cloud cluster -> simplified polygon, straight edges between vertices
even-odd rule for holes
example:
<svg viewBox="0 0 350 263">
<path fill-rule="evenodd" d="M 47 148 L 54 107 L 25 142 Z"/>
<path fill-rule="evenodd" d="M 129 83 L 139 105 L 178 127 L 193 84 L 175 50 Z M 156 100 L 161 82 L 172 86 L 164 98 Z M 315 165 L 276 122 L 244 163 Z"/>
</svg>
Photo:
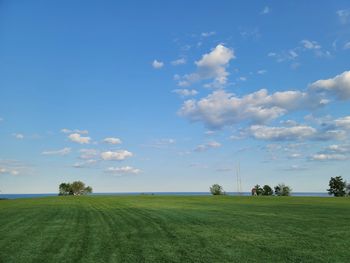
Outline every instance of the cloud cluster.
<svg viewBox="0 0 350 263">
<path fill-rule="evenodd" d="M 194 150 L 194 151 L 198 152 L 202 152 L 206 151 L 210 149 L 217 148 L 221 147 L 221 144 L 219 142 L 213 141 L 209 141 L 211 142 L 206 142 L 208 143 L 198 145 Z"/>
<path fill-rule="evenodd" d="M 292 140 L 300 140 L 309 139 L 313 137 L 317 134 L 317 130 L 312 127 L 304 125 L 289 127 L 271 127 L 260 125 L 254 125 L 249 128 L 249 133 L 255 138 L 261 140 L 277 141 Z"/>
<path fill-rule="evenodd" d="M 304 110 L 314 110 L 330 103 L 332 94 L 339 100 L 350 100 L 350 71 L 347 71 L 335 77 L 324 80 L 319 80 L 311 84 L 305 91 L 293 90 L 277 92 L 270 94 L 265 88 L 252 93 L 240 97 L 228 92 L 224 90 L 217 90 L 205 97 L 197 100 L 195 99 L 186 100 L 178 112 L 180 116 L 186 117 L 193 122 L 201 122 L 208 128 L 213 129 L 217 129 L 243 122 L 253 125 L 260 125 L 265 124 L 280 117 L 292 112 Z M 340 126 L 350 127 L 350 117 L 345 117 L 335 121 L 335 125 Z"/>
<path fill-rule="evenodd" d="M 296 91 L 292 91 L 276 92 L 270 95 L 266 89 L 261 89 L 259 91 L 240 97 L 222 90 L 215 91 L 206 97 L 199 100 L 186 100 L 179 111 L 179 115 L 187 118 L 194 122 L 203 122 L 206 127 L 213 129 L 221 128 L 228 125 L 232 125 L 244 121 L 255 124 L 262 124 L 270 121 L 282 116 L 291 111 L 293 111 L 323 106 L 325 102 L 319 98 L 311 96 L 306 92 Z"/>
<path fill-rule="evenodd" d="M 115 144 L 120 144 L 122 143 L 121 139 L 113 137 L 107 137 L 109 138 L 105 138 L 103 141 L 108 144 L 117 145 Z"/>
<path fill-rule="evenodd" d="M 75 142 L 81 144 L 89 144 L 91 139 L 90 137 L 84 137 L 80 135 L 82 134 L 77 133 L 73 133 L 69 135 L 68 138 L 70 140 L 73 142 Z"/>
<path fill-rule="evenodd" d="M 195 62 L 197 69 L 195 73 L 187 74 L 179 78 L 178 83 L 179 86 L 189 86 L 194 83 L 205 80 L 212 80 L 212 82 L 206 84 L 205 87 L 221 87 L 227 83 L 229 72 L 226 70 L 229 65 L 230 61 L 235 58 L 234 52 L 232 49 L 228 48 L 221 44 L 219 44 L 209 53 L 203 55 L 201 59 Z"/>
<path fill-rule="evenodd" d="M 332 78 L 319 80 L 315 82 L 310 85 L 310 89 L 317 92 L 322 91 L 327 92 L 331 95 L 333 95 L 337 97 L 337 99 L 342 100 L 349 100 L 350 98 L 350 71 L 345 71 L 345 72 Z"/>
<path fill-rule="evenodd" d="M 116 151 L 106 151 L 101 153 L 101 158 L 104 160 L 112 160 L 121 161 L 133 156 L 134 155 L 130 152 L 126 150 L 118 150 Z"/>
<path fill-rule="evenodd" d="M 152 63 L 153 68 L 158 69 L 162 68 L 164 66 L 164 62 L 158 61 L 159 60 L 154 60 Z"/>
</svg>

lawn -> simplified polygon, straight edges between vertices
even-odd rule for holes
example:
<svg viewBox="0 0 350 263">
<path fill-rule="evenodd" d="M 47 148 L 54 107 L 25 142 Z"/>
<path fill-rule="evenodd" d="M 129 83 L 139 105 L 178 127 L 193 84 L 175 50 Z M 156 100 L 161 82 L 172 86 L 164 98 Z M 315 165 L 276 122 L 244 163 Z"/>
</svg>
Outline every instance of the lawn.
<svg viewBox="0 0 350 263">
<path fill-rule="evenodd" d="M 205 196 L 192 197 L 178 196 L 113 196 L 51 197 L 32 199 L 0 200 L 0 263 L 14 263 L 89 262 L 93 263 L 124 262 L 342 262 L 350 262 L 350 198 L 284 197 L 251 197 Z"/>
</svg>

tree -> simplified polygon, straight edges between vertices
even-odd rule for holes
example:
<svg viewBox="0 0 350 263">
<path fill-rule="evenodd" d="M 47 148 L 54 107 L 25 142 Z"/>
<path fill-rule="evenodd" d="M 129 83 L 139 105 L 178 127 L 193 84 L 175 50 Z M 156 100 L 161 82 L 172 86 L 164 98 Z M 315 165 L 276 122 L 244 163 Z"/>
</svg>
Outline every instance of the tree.
<svg viewBox="0 0 350 263">
<path fill-rule="evenodd" d="M 350 196 L 350 184 L 347 184 L 346 187 L 346 195 L 349 196 Z"/>
<path fill-rule="evenodd" d="M 92 188 L 89 186 L 85 187 L 85 185 L 83 182 L 79 181 L 75 181 L 72 183 L 61 183 L 59 186 L 59 195 L 83 195 L 92 193 Z"/>
<path fill-rule="evenodd" d="M 269 185 L 265 185 L 264 184 L 263 189 L 262 195 L 267 196 L 273 195 L 273 190 Z"/>
<path fill-rule="evenodd" d="M 275 191 L 275 194 L 278 196 L 289 196 L 291 192 L 292 189 L 288 186 L 286 186 L 286 185 L 282 183 L 283 184 L 278 184 L 278 185 L 274 187 Z"/>
<path fill-rule="evenodd" d="M 222 195 L 224 194 L 223 187 L 218 184 L 214 184 L 210 187 L 210 191 L 212 195 Z"/>
<path fill-rule="evenodd" d="M 256 185 L 255 185 L 253 189 L 254 189 L 254 192 L 257 193 L 255 194 L 259 196 L 263 194 L 263 188 L 260 188 L 262 187 L 258 184 Z"/>
<path fill-rule="evenodd" d="M 331 177 L 330 181 L 329 182 L 329 187 L 331 188 L 327 189 L 327 190 L 330 196 L 331 195 L 333 194 L 336 197 L 340 197 L 345 196 L 346 192 L 345 193 L 346 183 L 341 176 L 337 176 L 335 177 Z"/>
<path fill-rule="evenodd" d="M 59 195 L 69 195 L 70 193 L 71 185 L 68 183 L 61 183 L 59 186 Z"/>
</svg>

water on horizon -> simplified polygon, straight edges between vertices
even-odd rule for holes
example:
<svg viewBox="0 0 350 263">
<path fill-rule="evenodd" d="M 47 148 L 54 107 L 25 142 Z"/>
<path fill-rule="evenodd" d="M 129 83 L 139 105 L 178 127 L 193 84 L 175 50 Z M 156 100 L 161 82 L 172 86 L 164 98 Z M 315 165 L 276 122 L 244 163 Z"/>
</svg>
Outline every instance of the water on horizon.
<svg viewBox="0 0 350 263">
<path fill-rule="evenodd" d="M 119 193 L 115 193 L 111 192 L 113 193 L 96 193 L 90 194 L 94 196 L 107 195 L 161 195 L 165 195 L 186 196 L 201 196 L 212 195 L 208 192 L 137 192 Z M 44 193 L 40 194 L 0 194 L 0 199 L 10 199 L 31 198 L 36 198 L 43 197 L 56 196 L 59 194 L 55 193 Z M 290 195 L 293 196 L 308 197 L 306 196 L 314 197 L 329 197 L 328 193 L 324 192 L 295 192 Z M 228 192 L 225 194 L 233 196 L 249 196 L 252 194 L 249 192 L 244 192 L 240 193 L 234 192 Z"/>
</svg>

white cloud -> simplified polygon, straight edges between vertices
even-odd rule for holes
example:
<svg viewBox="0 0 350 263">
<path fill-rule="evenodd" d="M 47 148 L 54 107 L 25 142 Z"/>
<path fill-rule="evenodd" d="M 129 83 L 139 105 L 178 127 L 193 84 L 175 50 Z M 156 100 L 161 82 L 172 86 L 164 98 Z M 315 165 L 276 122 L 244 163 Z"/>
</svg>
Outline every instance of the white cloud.
<svg viewBox="0 0 350 263">
<path fill-rule="evenodd" d="M 16 139 L 21 140 L 25 139 L 24 138 L 24 135 L 20 133 L 14 133 L 13 135 Z"/>
<path fill-rule="evenodd" d="M 334 119 L 335 126 L 346 129 L 350 130 L 350 116 L 344 116 L 346 117 L 339 118 L 335 120 Z"/>
<path fill-rule="evenodd" d="M 96 161 L 98 160 L 90 159 L 82 162 L 78 162 L 74 164 L 73 165 L 74 168 L 86 168 L 94 165 L 98 162 Z"/>
<path fill-rule="evenodd" d="M 350 49 L 350 42 L 346 42 L 348 43 L 345 43 L 343 48 L 346 49 Z"/>
<path fill-rule="evenodd" d="M 115 175 L 132 174 L 138 174 L 142 171 L 139 169 L 137 169 L 130 166 L 125 166 L 121 167 L 110 167 L 105 170 L 106 173 L 117 174 Z"/>
<path fill-rule="evenodd" d="M 162 68 L 164 65 L 164 63 L 160 61 L 156 60 L 155 59 L 152 63 L 153 68 L 158 69 Z"/>
<path fill-rule="evenodd" d="M 96 157 L 99 153 L 99 151 L 95 149 L 82 149 L 78 152 L 80 152 L 80 158 L 83 159 L 92 159 Z"/>
<path fill-rule="evenodd" d="M 303 125 L 291 127 L 270 127 L 262 125 L 254 125 L 249 128 L 249 132 L 254 138 L 262 140 L 280 141 L 291 140 L 299 140 L 312 138 L 313 136 L 317 134 L 317 130 L 312 127 Z"/>
<path fill-rule="evenodd" d="M 62 131 L 60 132 L 67 134 L 73 133 L 86 134 L 84 135 L 88 134 L 88 130 L 83 130 L 75 129 L 73 130 L 64 128 L 60 130 Z"/>
<path fill-rule="evenodd" d="M 65 147 L 65 148 L 58 150 L 50 150 L 44 151 L 43 150 L 42 155 L 63 155 L 61 156 L 67 155 L 71 152 L 71 148 Z"/>
<path fill-rule="evenodd" d="M 179 115 L 187 118 L 194 122 L 198 121 L 203 122 L 205 126 L 213 129 L 235 124 L 242 121 L 247 121 L 253 123 L 264 123 L 277 118 L 285 114 L 290 111 L 312 108 L 316 108 L 322 106 L 321 100 L 314 96 L 309 96 L 309 93 L 298 91 L 290 91 L 276 92 L 270 95 L 266 89 L 261 89 L 259 91 L 240 97 L 234 95 L 223 90 L 215 91 L 204 98 L 197 101 L 193 99 L 185 101 L 179 111 Z"/>
<path fill-rule="evenodd" d="M 205 85 L 208 87 L 220 87 L 226 84 L 229 73 L 225 70 L 229 65 L 230 60 L 235 59 L 234 51 L 228 48 L 221 44 L 218 44 L 210 53 L 204 54 L 200 60 L 195 62 L 197 68 L 196 72 L 189 74 L 185 75 L 178 80 L 178 86 L 188 86 L 194 83 L 199 81 L 212 79 L 212 82 Z"/>
<path fill-rule="evenodd" d="M 340 161 L 341 160 L 345 160 L 348 158 L 345 155 L 341 154 L 327 154 L 319 153 L 321 154 L 316 154 L 311 157 L 311 160 L 317 161 L 321 161 L 336 160 Z"/>
<path fill-rule="evenodd" d="M 117 144 L 121 144 L 122 143 L 121 139 L 112 137 L 107 137 L 109 138 L 105 138 L 103 141 L 106 143 L 111 144 L 115 144 L 113 145 Z"/>
<path fill-rule="evenodd" d="M 270 13 L 270 8 L 267 6 L 263 7 L 265 8 L 260 12 L 261 15 L 265 15 Z"/>
<path fill-rule="evenodd" d="M 14 175 L 18 175 L 19 173 L 19 171 L 18 170 L 10 169 L 2 167 L 0 167 L 0 174 L 5 174 Z"/>
<path fill-rule="evenodd" d="M 219 142 L 213 141 L 209 141 L 211 142 L 208 142 L 204 144 L 198 145 L 194 150 L 194 151 L 199 152 L 207 151 L 208 150 L 213 148 L 217 148 L 221 147 L 221 144 Z"/>
<path fill-rule="evenodd" d="M 171 64 L 175 66 L 179 65 L 186 64 L 186 59 L 184 58 L 180 58 L 178 59 L 177 59 L 171 62 Z"/>
<path fill-rule="evenodd" d="M 201 33 L 201 36 L 204 37 L 209 37 L 214 35 L 217 33 L 214 31 L 210 31 L 212 32 L 205 32 Z"/>
<path fill-rule="evenodd" d="M 313 83 L 309 86 L 310 89 L 314 91 L 325 91 L 335 95 L 339 100 L 349 100 L 350 98 L 350 71 L 346 71 L 341 74 L 329 79 L 325 79 L 319 80 Z"/>
<path fill-rule="evenodd" d="M 104 160 L 115 160 L 120 161 L 133 156 L 134 155 L 130 152 L 126 150 L 120 150 L 116 151 L 110 151 L 102 152 L 101 154 L 101 158 Z"/>
<path fill-rule="evenodd" d="M 335 13 L 338 15 L 339 21 L 343 24 L 347 24 L 350 20 L 350 9 L 342 9 L 344 10 L 339 10 Z"/>
<path fill-rule="evenodd" d="M 173 90 L 173 92 L 183 97 L 194 96 L 198 94 L 198 91 L 194 89 L 177 89 Z"/>
<path fill-rule="evenodd" d="M 83 137 L 78 133 L 73 133 L 68 136 L 68 138 L 73 142 L 75 142 L 81 144 L 89 144 L 91 139 L 90 137 Z"/>
<path fill-rule="evenodd" d="M 306 40 L 302 40 L 301 42 L 302 46 L 306 49 L 321 49 L 321 46 L 315 41 Z"/>
<path fill-rule="evenodd" d="M 257 73 L 257 74 L 262 75 L 267 73 L 267 70 L 261 69 L 262 70 L 258 70 Z"/>
</svg>

